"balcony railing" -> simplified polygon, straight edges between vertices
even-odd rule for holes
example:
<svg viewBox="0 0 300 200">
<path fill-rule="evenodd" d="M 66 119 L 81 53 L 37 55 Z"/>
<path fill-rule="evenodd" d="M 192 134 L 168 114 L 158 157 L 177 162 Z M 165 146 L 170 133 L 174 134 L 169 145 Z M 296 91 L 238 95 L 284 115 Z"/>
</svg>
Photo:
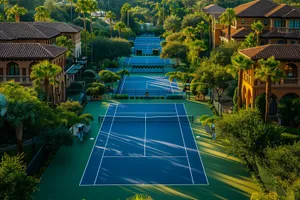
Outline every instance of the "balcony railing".
<svg viewBox="0 0 300 200">
<path fill-rule="evenodd" d="M 280 33 L 288 33 L 296 31 L 300 31 L 300 28 L 294 28 L 280 27 L 276 27 L 278 28 L 274 28 L 271 30 L 275 30 Z"/>
<path fill-rule="evenodd" d="M 0 82 L 4 82 L 14 80 L 15 82 L 19 82 L 25 84 L 31 84 L 32 82 L 30 78 L 30 76 L 20 75 L 0 75 Z"/>
<path fill-rule="evenodd" d="M 288 78 L 277 82 L 273 82 L 272 85 L 272 87 L 285 87 L 296 86 L 300 87 L 300 79 L 298 78 Z M 259 80 L 257 80 L 257 84 L 255 85 L 260 86 L 264 86 L 265 84 L 266 83 Z"/>
</svg>

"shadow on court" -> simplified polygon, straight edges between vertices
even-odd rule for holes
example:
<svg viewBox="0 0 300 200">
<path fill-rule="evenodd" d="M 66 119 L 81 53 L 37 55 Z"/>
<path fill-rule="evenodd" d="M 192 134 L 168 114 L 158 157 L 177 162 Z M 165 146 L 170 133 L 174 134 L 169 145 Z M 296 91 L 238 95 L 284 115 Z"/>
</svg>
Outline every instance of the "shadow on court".
<svg viewBox="0 0 300 200">
<path fill-rule="evenodd" d="M 88 136 L 85 136 L 85 143 L 75 143 L 73 147 L 69 148 L 61 148 L 48 168 L 43 175 L 39 185 L 40 191 L 35 192 L 33 195 L 35 199 L 42 200 L 46 199 L 57 200 L 63 199 L 82 200 L 82 199 L 91 200 L 101 199 L 106 200 L 124 200 L 135 193 L 144 193 L 150 195 L 153 199 L 159 200 L 201 199 L 206 200 L 229 199 L 248 200 L 251 193 L 258 190 L 256 185 L 248 174 L 246 170 L 237 158 L 227 155 L 225 147 L 218 143 L 211 140 L 210 135 L 206 134 L 203 128 L 197 125 L 193 125 L 193 132 L 196 137 L 196 141 L 199 148 L 200 152 L 209 182 L 208 186 L 164 186 L 166 185 L 138 186 L 78 186 L 95 141 L 89 138 L 96 138 L 99 130 L 99 123 L 95 121 L 91 125 L 91 130 Z M 174 100 L 151 100 L 151 103 L 157 102 L 160 103 L 185 103 L 188 114 L 197 116 L 205 114 L 212 114 L 206 105 L 186 101 Z M 104 115 L 109 102 L 102 102 L 98 101 L 89 103 L 84 111 L 93 114 L 95 118 L 99 115 Z M 134 103 L 141 102 L 150 102 L 145 100 L 135 100 Z M 113 163 L 119 167 L 122 168 L 122 163 Z M 130 100 L 121 102 L 132 102 Z M 126 140 L 122 137 L 122 141 Z M 135 163 L 130 164 L 135 165 Z"/>
</svg>

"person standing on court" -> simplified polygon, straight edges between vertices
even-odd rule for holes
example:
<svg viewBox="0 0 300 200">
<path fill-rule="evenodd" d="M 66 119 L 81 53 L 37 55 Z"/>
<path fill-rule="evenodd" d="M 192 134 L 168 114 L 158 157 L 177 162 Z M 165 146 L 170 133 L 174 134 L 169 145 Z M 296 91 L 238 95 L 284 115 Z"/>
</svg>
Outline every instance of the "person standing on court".
<svg viewBox="0 0 300 200">
<path fill-rule="evenodd" d="M 215 140 L 216 140 L 216 137 L 215 126 L 213 122 L 211 126 L 212 132 L 212 139 Z"/>
</svg>

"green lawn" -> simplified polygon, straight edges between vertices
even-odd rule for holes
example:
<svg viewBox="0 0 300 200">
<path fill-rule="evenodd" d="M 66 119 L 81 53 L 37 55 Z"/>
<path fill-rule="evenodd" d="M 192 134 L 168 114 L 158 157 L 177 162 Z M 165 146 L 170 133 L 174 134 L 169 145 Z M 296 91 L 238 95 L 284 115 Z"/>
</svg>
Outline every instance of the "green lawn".
<svg viewBox="0 0 300 200">
<path fill-rule="evenodd" d="M 119 186 L 91 187 L 78 185 L 90 154 L 94 141 L 88 139 L 91 137 L 96 138 L 100 124 L 96 121 L 91 124 L 91 129 L 89 135 L 82 144 L 76 140 L 72 148 L 61 148 L 48 168 L 42 176 L 39 186 L 40 190 L 32 195 L 38 200 L 43 200 L 47 199 L 56 200 L 65 199 L 80 200 L 84 199 L 89 200 L 101 199 L 106 200 L 124 200 L 135 193 L 144 193 L 149 195 L 156 200 L 198 199 L 209 200 L 225 199 L 236 200 L 248 200 L 251 193 L 258 190 L 257 186 L 250 177 L 246 170 L 237 158 L 227 155 L 226 150 L 222 145 L 212 140 L 210 135 L 206 134 L 201 126 L 194 124 L 193 129 L 195 135 L 201 137 L 196 139 L 207 175 L 209 182 L 209 186 Z M 144 102 L 155 103 L 185 103 L 188 114 L 198 116 L 204 114 L 211 114 L 209 108 L 204 104 L 183 100 L 123 100 L 117 102 L 128 102 L 133 103 Z M 104 115 L 109 102 L 103 102 L 98 101 L 88 103 L 84 111 L 92 114 L 96 117 L 99 115 Z"/>
</svg>

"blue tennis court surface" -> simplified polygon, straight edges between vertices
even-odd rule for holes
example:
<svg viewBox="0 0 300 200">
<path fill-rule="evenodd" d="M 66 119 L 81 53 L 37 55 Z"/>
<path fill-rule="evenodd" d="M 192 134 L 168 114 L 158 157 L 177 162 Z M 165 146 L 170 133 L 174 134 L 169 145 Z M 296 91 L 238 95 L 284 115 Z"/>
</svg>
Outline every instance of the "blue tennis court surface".
<svg viewBox="0 0 300 200">
<path fill-rule="evenodd" d="M 208 182 L 203 165 L 192 131 L 189 119 L 188 119 L 184 104 L 110 104 L 104 117 L 96 140 L 80 182 L 81 186 L 129 185 L 148 184 L 179 185 L 207 185 Z"/>
<path fill-rule="evenodd" d="M 159 76 L 137 76 L 131 75 L 133 76 L 125 76 L 121 81 L 119 85 L 118 92 L 120 94 L 127 94 L 131 96 L 145 96 L 145 93 L 148 92 L 150 97 L 151 96 L 164 96 L 170 94 L 177 94 L 181 93 L 181 92 L 178 85 L 176 81 L 170 82 L 167 77 Z"/>
</svg>

